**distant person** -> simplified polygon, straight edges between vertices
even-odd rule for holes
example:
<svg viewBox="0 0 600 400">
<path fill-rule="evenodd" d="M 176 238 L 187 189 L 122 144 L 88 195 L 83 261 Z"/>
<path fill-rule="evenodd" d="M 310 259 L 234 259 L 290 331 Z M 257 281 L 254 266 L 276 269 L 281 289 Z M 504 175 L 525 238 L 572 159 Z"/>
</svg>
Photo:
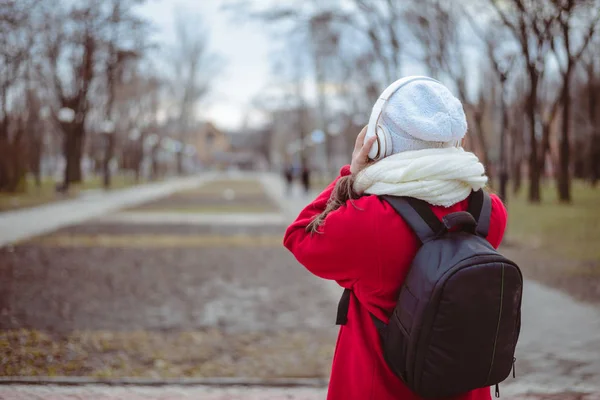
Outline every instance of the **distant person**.
<svg viewBox="0 0 600 400">
<path fill-rule="evenodd" d="M 458 400 L 487 400 L 491 398 L 490 387 L 506 378 L 514 366 L 514 352 L 520 328 L 520 306 L 522 279 L 517 267 L 493 250 L 501 244 L 507 221 L 507 212 L 500 198 L 484 190 L 488 179 L 478 157 L 461 147 L 468 126 L 462 105 L 442 83 L 426 77 L 409 77 L 396 82 L 385 91 L 375 105 L 368 125 L 357 136 L 351 163 L 341 169 L 339 177 L 299 214 L 284 235 L 284 244 L 309 271 L 322 278 L 336 281 L 345 290 L 338 307 L 337 323 L 340 327 L 328 389 L 327 400 L 414 400 L 434 397 Z"/>
<path fill-rule="evenodd" d="M 288 164 L 284 169 L 283 173 L 285 182 L 286 184 L 286 193 L 287 195 L 291 195 L 293 187 L 294 169 L 293 165 L 292 164 Z"/>
<path fill-rule="evenodd" d="M 310 170 L 307 166 L 304 166 L 301 172 L 301 181 L 304 191 L 305 194 L 309 194 L 310 190 L 311 183 L 310 179 L 311 175 Z"/>
</svg>

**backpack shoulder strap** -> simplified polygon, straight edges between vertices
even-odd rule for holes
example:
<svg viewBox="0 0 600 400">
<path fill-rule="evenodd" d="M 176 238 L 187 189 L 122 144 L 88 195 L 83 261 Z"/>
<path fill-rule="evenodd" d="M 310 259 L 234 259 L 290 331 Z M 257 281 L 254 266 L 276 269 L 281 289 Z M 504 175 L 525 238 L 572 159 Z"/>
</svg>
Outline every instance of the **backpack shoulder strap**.
<svg viewBox="0 0 600 400">
<path fill-rule="evenodd" d="M 408 224 L 417 235 L 422 243 L 432 239 L 444 229 L 444 225 L 433 212 L 428 204 L 424 201 L 415 198 L 388 196 L 381 197 L 393 207 L 396 211 Z"/>
<path fill-rule="evenodd" d="M 348 315 L 350 300 L 352 294 L 352 290 L 345 288 L 339 301 L 336 319 L 336 325 L 346 325 L 348 320 Z M 369 313 L 380 335 L 382 335 L 387 325 L 376 317 L 373 314 Z"/>
<path fill-rule="evenodd" d="M 347 316 L 349 308 L 350 299 L 352 291 L 349 289 L 344 289 L 342 295 L 338 304 L 338 307 L 336 319 L 336 325 L 345 325 L 347 322 Z"/>
<path fill-rule="evenodd" d="M 488 236 L 491 216 L 491 199 L 488 193 L 485 190 L 481 189 L 472 193 L 469 204 L 468 211 L 474 218 L 477 222 L 476 234 L 485 238 Z"/>
</svg>

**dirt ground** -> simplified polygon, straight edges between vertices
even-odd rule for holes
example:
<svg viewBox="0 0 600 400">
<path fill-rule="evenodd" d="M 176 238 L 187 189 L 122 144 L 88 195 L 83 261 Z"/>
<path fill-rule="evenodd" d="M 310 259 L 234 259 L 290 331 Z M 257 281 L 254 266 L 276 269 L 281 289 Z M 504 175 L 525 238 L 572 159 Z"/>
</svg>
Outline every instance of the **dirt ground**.
<svg viewBox="0 0 600 400">
<path fill-rule="evenodd" d="M 335 305 L 318 280 L 301 267 L 280 244 L 285 226 L 239 227 L 182 225 L 112 224 L 91 222 L 60 230 L 15 246 L 0 248 L 0 376 L 33 375 L 51 375 L 113 377 L 131 376 L 152 378 L 229 376 L 252 377 L 311 377 L 323 378 L 328 376 L 337 331 L 334 324 Z M 201 242 L 206 236 L 222 237 L 222 244 L 195 247 L 177 245 L 192 238 Z M 87 246 L 57 246 L 48 241 L 57 238 L 82 238 L 90 238 Z M 120 241 L 106 246 L 95 245 L 94 237 L 118 236 Z M 141 235 L 151 242 L 147 246 L 132 246 L 133 239 Z M 174 241 L 155 244 L 150 238 L 167 234 Z M 246 238 L 247 242 L 231 247 L 228 237 Z"/>
<path fill-rule="evenodd" d="M 263 190 L 260 182 L 253 180 L 232 180 L 230 181 L 213 181 L 197 189 L 176 193 L 163 199 L 134 208 L 133 210 L 146 212 L 157 211 L 165 211 L 194 213 L 251 212 L 279 212 L 279 207 Z"/>
</svg>

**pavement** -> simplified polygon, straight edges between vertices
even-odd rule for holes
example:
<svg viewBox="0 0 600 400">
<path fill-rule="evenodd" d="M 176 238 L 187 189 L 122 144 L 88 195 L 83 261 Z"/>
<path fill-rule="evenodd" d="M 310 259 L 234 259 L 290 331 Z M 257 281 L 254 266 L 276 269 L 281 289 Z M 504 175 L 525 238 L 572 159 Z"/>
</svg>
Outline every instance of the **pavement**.
<svg viewBox="0 0 600 400">
<path fill-rule="evenodd" d="M 125 189 L 103 192 L 95 192 L 70 200 L 66 200 L 37 207 L 5 212 L 0 213 L 0 246 L 2 246 L 38 235 L 53 231 L 62 227 L 81 222 L 114 211 L 164 197 L 176 192 L 197 187 L 213 176 L 208 175 L 183 178 L 179 178 L 162 182 L 140 185 Z"/>
<path fill-rule="evenodd" d="M 596 305 L 582 303 L 561 292 L 527 280 L 524 287 L 522 331 L 517 352 L 516 379 L 510 378 L 500 386 L 502 397 L 512 399 L 563 399 L 600 400 L 600 308 Z M 182 399 L 190 398 L 212 400 L 289 399 L 324 399 L 326 392 L 324 388 L 221 387 L 197 386 L 128 386 L 116 387 L 99 385 L 74 386 L 0 385 L 0 399 L 12 400 L 23 399 Z M 0 214 L 0 246 L 35 235 L 106 214 L 119 209 L 165 196 L 175 191 L 197 186 L 209 178 L 194 177 L 187 179 L 119 191 L 87 198 L 71 200 L 48 206 L 8 213 Z M 276 174 L 252 174 L 260 179 L 269 195 L 279 203 L 282 211 L 263 220 L 254 216 L 241 216 L 237 223 L 256 224 L 290 222 L 304 205 L 315 196 L 284 195 L 284 184 Z M 323 287 L 330 295 L 333 308 L 339 298 L 340 288 L 333 282 L 323 282 Z M 215 222 L 209 215 L 176 223 L 202 224 Z M 168 216 L 155 215 L 155 222 L 169 220 Z M 125 219 L 148 218 L 124 214 Z M 225 223 L 236 224 L 235 218 L 228 218 Z"/>
<path fill-rule="evenodd" d="M 290 388 L 286 389 L 280 388 L 258 387 L 251 388 L 234 386 L 225 388 L 214 388 L 203 386 L 173 386 L 151 387 L 134 386 L 122 387 L 113 387 L 102 385 L 91 385 L 72 387 L 49 385 L 47 386 L 22 386 L 0 387 L 0 400 L 147 400 L 181 400 L 185 399 L 206 400 L 323 400 L 326 396 L 326 390 L 314 388 Z"/>
</svg>

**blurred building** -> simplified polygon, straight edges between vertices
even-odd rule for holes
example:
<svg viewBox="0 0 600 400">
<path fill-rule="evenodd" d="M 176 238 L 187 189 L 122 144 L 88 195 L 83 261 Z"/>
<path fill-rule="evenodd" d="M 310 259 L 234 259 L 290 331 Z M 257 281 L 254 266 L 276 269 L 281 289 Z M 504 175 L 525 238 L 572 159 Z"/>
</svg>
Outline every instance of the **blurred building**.
<svg viewBox="0 0 600 400">
<path fill-rule="evenodd" d="M 269 165 L 269 142 L 271 129 L 245 129 L 234 132 L 226 132 L 218 128 L 210 122 L 205 122 L 198 125 L 196 129 L 188 135 L 189 143 L 196 147 L 198 161 L 204 168 L 213 169 L 227 169 L 231 168 L 249 170 L 267 169 Z"/>
<path fill-rule="evenodd" d="M 217 167 L 220 162 L 220 155 L 229 152 L 231 148 L 231 144 L 230 139 L 226 133 L 216 127 L 210 122 L 205 122 L 198 125 L 189 135 L 189 144 L 195 146 L 198 159 L 202 166 L 209 168 Z"/>
<path fill-rule="evenodd" d="M 267 170 L 270 166 L 270 139 L 272 131 L 269 127 L 264 129 L 245 129 L 235 132 L 228 133 L 231 145 L 229 152 L 217 155 L 225 163 L 230 167 L 247 170 Z"/>
</svg>

